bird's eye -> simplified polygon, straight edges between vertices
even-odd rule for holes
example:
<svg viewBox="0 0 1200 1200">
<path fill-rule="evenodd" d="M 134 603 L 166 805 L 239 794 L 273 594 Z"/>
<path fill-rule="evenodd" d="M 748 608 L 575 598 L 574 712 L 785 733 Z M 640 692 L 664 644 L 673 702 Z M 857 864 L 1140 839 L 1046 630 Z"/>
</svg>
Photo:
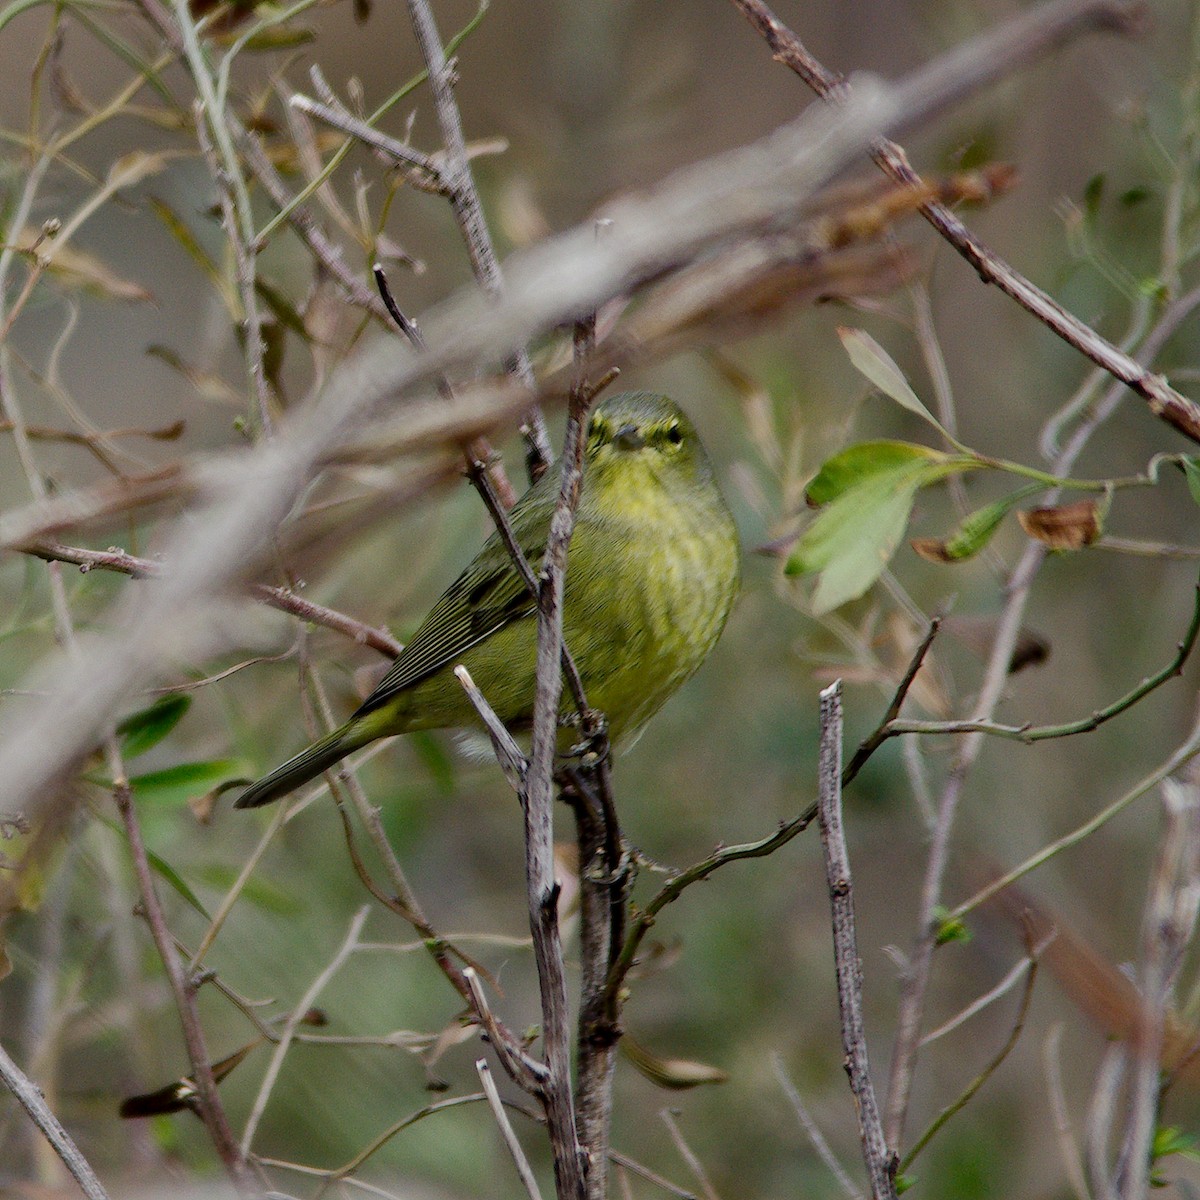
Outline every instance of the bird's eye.
<svg viewBox="0 0 1200 1200">
<path fill-rule="evenodd" d="M 668 427 L 666 435 L 669 442 L 674 445 L 682 444 L 683 438 L 682 432 L 677 424 L 673 423 Z"/>
</svg>

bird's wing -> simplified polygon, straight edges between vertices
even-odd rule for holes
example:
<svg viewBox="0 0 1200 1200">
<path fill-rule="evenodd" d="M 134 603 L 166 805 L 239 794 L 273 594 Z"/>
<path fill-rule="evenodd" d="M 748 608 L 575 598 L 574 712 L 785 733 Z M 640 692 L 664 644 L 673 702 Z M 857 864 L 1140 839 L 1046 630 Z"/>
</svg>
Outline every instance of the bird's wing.
<svg viewBox="0 0 1200 1200">
<path fill-rule="evenodd" d="M 358 717 L 381 707 L 400 693 L 446 666 L 461 660 L 464 653 L 502 627 L 536 613 L 536 604 L 498 535 L 491 536 L 478 555 L 434 605 L 383 679 L 354 715 Z M 538 506 L 524 503 L 531 498 L 529 494 L 509 513 L 513 531 L 526 556 L 536 571 L 545 549 L 547 519 Z"/>
</svg>

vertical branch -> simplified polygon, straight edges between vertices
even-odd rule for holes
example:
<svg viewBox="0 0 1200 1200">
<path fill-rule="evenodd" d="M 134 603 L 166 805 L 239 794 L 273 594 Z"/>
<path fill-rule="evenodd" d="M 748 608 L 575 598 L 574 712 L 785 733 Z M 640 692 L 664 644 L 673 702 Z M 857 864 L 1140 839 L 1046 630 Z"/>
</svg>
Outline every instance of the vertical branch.
<svg viewBox="0 0 1200 1200">
<path fill-rule="evenodd" d="M 253 256 L 253 217 L 249 194 L 234 145 L 233 128 L 228 118 L 224 94 L 218 94 L 191 12 L 184 0 L 174 0 L 173 11 L 182 39 L 183 54 L 197 89 L 198 97 L 195 107 L 196 131 L 201 150 L 214 176 L 220 192 L 223 220 L 234 256 L 236 279 L 242 306 L 243 350 L 249 375 L 254 385 L 258 424 L 263 434 L 269 434 L 272 426 L 265 369 L 261 322 L 255 290 L 255 264 Z M 211 142 L 205 131 L 206 124 L 212 136 Z"/>
<path fill-rule="evenodd" d="M 530 917 L 541 995 L 548 1074 L 544 1094 L 560 1200 L 583 1200 L 585 1195 L 584 1162 L 571 1094 L 568 1010 L 557 908 L 558 887 L 554 880 L 553 843 L 553 772 L 562 686 L 563 624 L 562 609 L 567 552 L 582 480 L 585 405 L 574 396 L 568 414 L 562 463 L 562 486 L 551 521 L 538 589 L 537 660 L 531 755 L 524 796 L 527 878 Z"/>
<path fill-rule="evenodd" d="M 842 827 L 841 806 L 842 713 L 840 680 L 820 692 L 819 820 L 831 904 L 834 948 L 845 1065 L 857 1108 L 864 1158 L 874 1200 L 895 1200 L 895 1158 L 888 1152 L 869 1069 L 865 1028 L 862 1009 L 862 974 L 856 939 L 850 866 Z"/>
<path fill-rule="evenodd" d="M 449 186 L 449 198 L 465 240 L 468 254 L 477 280 L 488 295 L 498 297 L 504 293 L 503 279 L 471 172 L 461 120 L 453 89 L 453 74 L 427 0 L 407 0 L 411 20 L 427 68 L 445 148 L 444 178 Z M 530 476 L 533 482 L 542 475 L 554 457 L 542 414 L 535 406 L 529 410 L 522 427 Z M 516 351 L 509 366 L 510 372 L 532 391 L 534 384 L 534 375 L 527 351 L 522 348 Z"/>
<path fill-rule="evenodd" d="M 581 1143 L 588 1157 L 587 1200 L 606 1200 L 609 1142 L 612 1111 L 612 1089 L 620 1031 L 615 996 L 609 1004 L 606 985 L 613 959 L 623 942 L 625 893 L 621 872 L 621 834 L 611 791 L 609 742 L 603 719 L 581 698 L 581 730 L 595 762 L 580 769 L 574 791 L 580 879 L 580 1006 L 578 1018 L 576 1107 Z M 588 365 L 595 347 L 595 314 L 576 323 L 573 344 L 575 370 L 567 410 L 572 432 L 564 452 L 564 464 L 574 458 L 572 481 L 575 497 L 566 496 L 567 474 L 564 467 L 564 495 L 573 508 L 583 467 L 583 433 L 591 400 L 603 384 L 589 386 Z"/>
<path fill-rule="evenodd" d="M 1145 911 L 1140 985 L 1141 1001 L 1132 1049 L 1133 1055 L 1126 1131 L 1118 1180 L 1119 1196 L 1129 1200 L 1149 1194 L 1152 1149 L 1159 1118 L 1161 1073 L 1160 1068 L 1167 1020 L 1172 1002 L 1176 973 L 1195 924 L 1197 895 L 1197 794 L 1194 785 L 1163 781 L 1163 800 L 1166 819 Z"/>
</svg>

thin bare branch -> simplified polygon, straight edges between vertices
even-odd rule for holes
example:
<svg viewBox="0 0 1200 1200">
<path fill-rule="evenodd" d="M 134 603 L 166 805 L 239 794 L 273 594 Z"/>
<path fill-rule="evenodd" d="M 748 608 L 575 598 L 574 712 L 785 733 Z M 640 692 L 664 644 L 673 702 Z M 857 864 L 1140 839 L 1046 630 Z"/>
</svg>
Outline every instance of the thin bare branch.
<svg viewBox="0 0 1200 1200">
<path fill-rule="evenodd" d="M 530 1200 L 541 1200 L 541 1195 L 533 1172 L 504 1109 L 503 1105 L 489 1066 L 486 1060 L 481 1058 L 476 1061 L 475 1066 L 494 1117 L 512 1157 L 522 1183 Z"/>
<path fill-rule="evenodd" d="M 834 950 L 845 1067 L 855 1101 L 864 1157 L 873 1200 L 896 1200 L 896 1159 L 886 1143 L 870 1074 L 862 1001 L 862 973 L 855 928 L 851 872 L 841 821 L 842 721 L 840 680 L 820 693 L 821 729 L 819 768 L 819 818 L 832 913 Z"/>
<path fill-rule="evenodd" d="M 44 1135 L 64 1165 L 79 1185 L 88 1200 L 109 1200 L 108 1195 L 94 1171 L 66 1130 L 47 1104 L 41 1091 L 20 1069 L 0 1044 L 0 1078 Z"/>
</svg>

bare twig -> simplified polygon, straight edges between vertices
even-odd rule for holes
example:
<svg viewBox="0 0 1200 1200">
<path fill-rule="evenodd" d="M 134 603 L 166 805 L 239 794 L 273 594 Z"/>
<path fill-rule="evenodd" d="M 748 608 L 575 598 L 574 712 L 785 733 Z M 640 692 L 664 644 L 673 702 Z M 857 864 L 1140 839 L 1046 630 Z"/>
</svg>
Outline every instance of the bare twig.
<svg viewBox="0 0 1200 1200">
<path fill-rule="evenodd" d="M 344 634 L 360 644 L 368 646 L 391 658 L 398 656 L 402 646 L 386 629 L 370 626 L 338 611 L 305 599 L 289 589 L 262 584 L 252 584 L 249 588 L 250 593 L 265 604 L 309 622 Z M 24 552 L 46 561 L 58 561 L 79 565 L 84 572 L 96 569 L 110 570 L 135 578 L 156 578 L 163 573 L 162 561 L 134 556 L 116 547 L 100 551 L 53 542 L 25 546 Z"/>
<path fill-rule="evenodd" d="M 374 148 L 395 162 L 414 169 L 421 173 L 429 186 L 445 195 L 450 195 L 450 187 L 434 159 L 430 156 L 397 139 L 388 136 L 346 110 L 322 103 L 302 94 L 294 94 L 289 101 L 294 108 L 335 128 Z"/>
<path fill-rule="evenodd" d="M 860 1193 L 846 1173 L 805 1104 L 799 1092 L 787 1074 L 779 1053 L 773 1053 L 771 1059 L 774 1074 L 818 1156 L 830 1172 L 849 1200 L 860 1200 Z"/>
<path fill-rule="evenodd" d="M 481 1058 L 476 1061 L 475 1066 L 494 1117 L 512 1157 L 522 1183 L 530 1200 L 541 1200 L 541 1194 L 529 1163 L 517 1138 L 505 1111 L 489 1066 L 486 1060 Z"/>
<path fill-rule="evenodd" d="M 1055 933 L 1052 929 L 1033 949 L 1030 954 L 1016 963 L 997 984 L 978 997 L 940 1026 L 924 1035 L 921 1040 L 921 1047 L 928 1045 L 953 1031 L 1010 991 L 1032 969 L 1044 950 L 1055 937 Z"/>
<path fill-rule="evenodd" d="M 606 988 L 606 1002 L 611 1003 L 629 971 L 637 960 L 637 952 L 663 908 L 677 899 L 691 885 L 707 878 L 715 871 L 731 862 L 770 855 L 806 829 L 816 817 L 816 805 L 810 810 L 780 825 L 773 834 L 755 842 L 719 848 L 709 857 L 674 875 L 637 914 L 618 956 L 609 972 Z"/>
<path fill-rule="evenodd" d="M 1060 1050 L 1063 1025 L 1057 1022 L 1048 1032 L 1042 1044 L 1043 1063 L 1051 1109 L 1054 1117 L 1055 1132 L 1063 1164 L 1076 1200 L 1091 1200 L 1078 1148 L 1075 1144 L 1062 1076 L 1060 1057 Z"/>
<path fill-rule="evenodd" d="M 889 738 L 909 734 L 938 734 L 947 735 L 977 733 L 1015 740 L 1028 744 L 1090 732 L 1135 705 L 1167 681 L 1179 676 L 1200 635 L 1200 583 L 1195 590 L 1192 617 L 1171 661 L 1114 702 L 1076 721 L 1044 726 L 1013 726 L 1000 724 L 991 720 L 938 721 L 904 720 L 897 719 L 895 701 L 881 724 L 860 746 L 846 773 L 851 779 L 879 745 Z M 923 656 L 927 641 L 917 653 Z"/>
<path fill-rule="evenodd" d="M 550 524 L 537 595 L 537 658 L 531 751 L 523 798 L 528 898 L 543 1013 L 546 1062 L 549 1072 L 544 1100 L 554 1156 L 559 1200 L 586 1196 L 586 1152 L 579 1139 L 570 1083 L 569 1019 L 561 944 L 557 920 L 558 887 L 554 878 L 553 841 L 553 776 L 559 724 L 559 704 L 562 690 L 563 626 L 563 601 L 567 555 L 581 486 L 584 439 L 583 413 L 573 404 L 568 416 L 560 492 Z"/>
<path fill-rule="evenodd" d="M 522 796 L 529 764 L 519 746 L 474 681 L 466 667 L 460 664 L 454 668 L 454 673 L 483 722 L 497 759 L 506 778 L 515 791 Z"/>
<path fill-rule="evenodd" d="M 292 1008 L 281 1031 L 243 1131 L 241 1146 L 243 1154 L 248 1154 L 257 1128 L 299 1023 L 315 1003 L 320 993 L 356 949 L 360 932 L 370 910 L 364 905 L 353 916 L 344 939 L 333 956 L 315 978 L 301 998 Z"/>
<path fill-rule="evenodd" d="M 128 782 L 120 777 L 113 788 L 114 798 L 124 825 L 145 917 L 169 983 L 179 1015 L 191 1069 L 191 1077 L 196 1084 L 199 1113 L 208 1130 L 215 1149 L 233 1180 L 243 1194 L 252 1194 L 256 1189 L 218 1096 L 211 1061 L 195 1001 L 195 984 L 188 975 L 167 924 L 157 892 Z"/>
<path fill-rule="evenodd" d="M 953 1116 L 964 1108 L 984 1084 L 997 1070 L 1015 1047 L 1024 1028 L 1037 974 L 1037 959 L 1032 946 L 1029 951 L 1029 966 L 1016 1018 L 1008 1037 L 999 1050 L 956 1099 L 942 1110 L 908 1152 L 899 1167 L 900 1172 L 906 1172 L 920 1153 Z"/>
<path fill-rule="evenodd" d="M 1074 830 L 1047 844 L 1010 871 L 992 881 L 969 898 L 953 908 L 944 918 L 948 921 L 957 921 L 1036 868 L 1065 850 L 1080 843 L 1137 800 L 1158 786 L 1200 754 L 1200 722 L 1196 723 L 1183 743 L 1162 763 L 1131 788 Z"/>
<path fill-rule="evenodd" d="M 462 232 L 476 279 L 490 297 L 499 298 L 505 291 L 504 281 L 472 175 L 461 119 L 453 89 L 453 71 L 448 61 L 430 8 L 426 0 L 408 0 L 409 13 L 426 66 L 444 142 L 445 165 L 440 175 Z M 526 415 L 523 431 L 531 480 L 536 481 L 552 461 L 553 455 L 543 417 L 535 406 Z M 512 359 L 512 373 L 532 391 L 534 384 L 534 374 L 526 349 L 520 346 L 515 349 Z"/>
<path fill-rule="evenodd" d="M 469 998 L 483 1030 L 496 1051 L 507 1073 L 525 1091 L 540 1098 L 544 1089 L 548 1073 L 545 1067 L 519 1049 L 500 1026 L 488 1003 L 475 969 L 468 966 L 463 972 L 469 991 Z"/>
<path fill-rule="evenodd" d="M 862 741 L 844 770 L 841 783 L 843 789 L 853 780 L 866 762 L 882 742 L 889 736 L 888 728 L 897 719 L 909 691 L 940 628 L 942 618 L 938 615 L 930 622 L 928 630 L 914 652 L 880 724 L 872 734 Z"/>
<path fill-rule="evenodd" d="M 834 949 L 845 1058 L 844 1064 L 855 1100 L 866 1168 L 873 1200 L 896 1200 L 895 1157 L 887 1148 L 870 1074 L 862 1002 L 862 974 L 855 929 L 850 867 L 841 822 L 842 721 L 840 680 L 820 692 L 821 732 L 819 768 L 819 819 L 832 912 Z"/>
<path fill-rule="evenodd" d="M 0 1078 L 44 1135 L 56 1153 L 89 1200 L 108 1200 L 108 1195 L 89 1163 L 47 1104 L 41 1091 L 20 1069 L 0 1044 Z"/>
<path fill-rule="evenodd" d="M 682 1157 L 697 1179 L 705 1200 L 720 1200 L 699 1158 L 687 1142 L 675 1119 L 675 1114 L 670 1110 L 664 1109 L 660 1111 L 660 1116 L 666 1126 L 674 1144 Z"/>
<path fill-rule="evenodd" d="M 1128 1113 L 1117 1183 L 1121 1200 L 1132 1200 L 1149 1194 L 1153 1143 L 1160 1116 L 1161 1056 L 1179 963 L 1195 925 L 1199 895 L 1197 879 L 1198 797 L 1196 786 L 1167 779 L 1163 784 L 1165 821 L 1144 915 L 1139 986 L 1141 1002 L 1134 1044 Z"/>
</svg>

